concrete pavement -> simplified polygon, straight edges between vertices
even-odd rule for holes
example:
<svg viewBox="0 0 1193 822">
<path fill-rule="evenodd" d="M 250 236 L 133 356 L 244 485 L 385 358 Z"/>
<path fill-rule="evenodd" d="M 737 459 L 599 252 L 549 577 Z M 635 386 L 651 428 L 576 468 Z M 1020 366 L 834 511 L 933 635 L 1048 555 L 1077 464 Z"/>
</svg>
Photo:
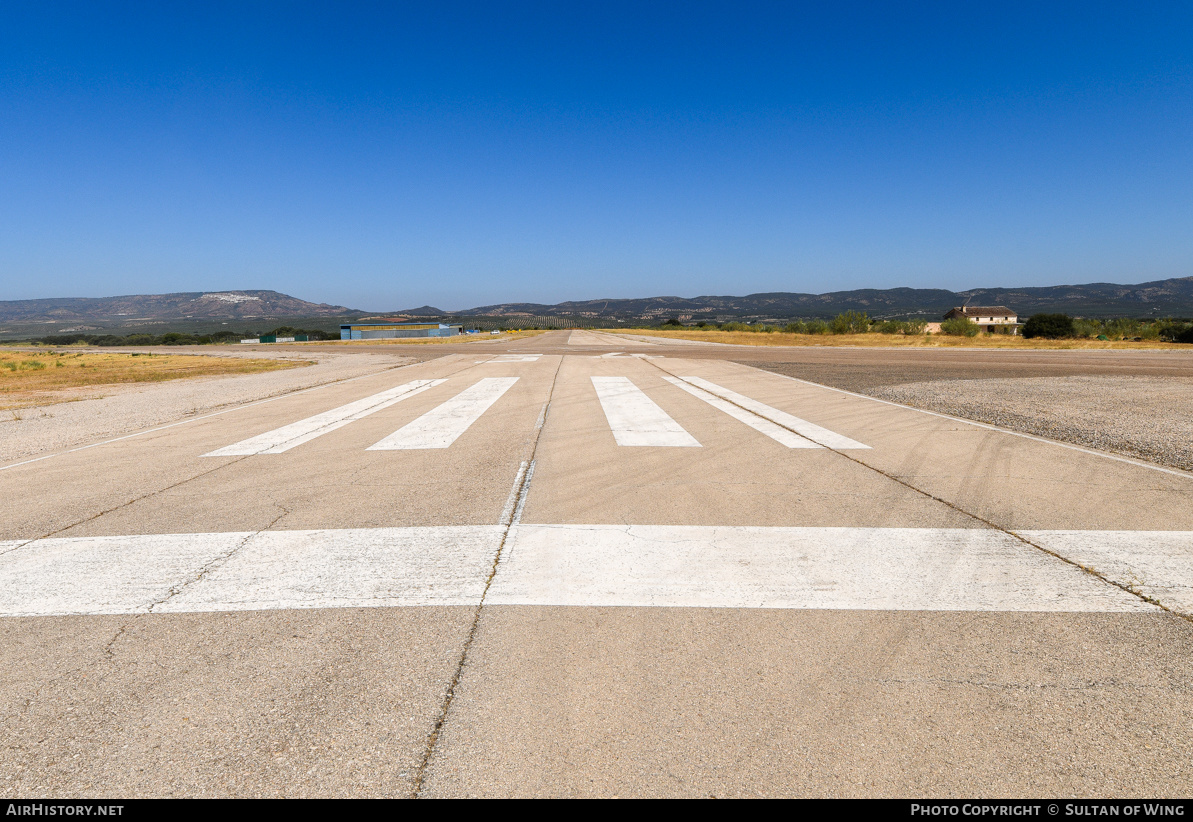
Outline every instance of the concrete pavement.
<svg viewBox="0 0 1193 822">
<path fill-rule="evenodd" d="M 559 332 L 506 344 L 466 347 L 397 370 L 0 471 L 0 525 L 1 795 L 1154 795 L 1188 792 L 1193 662 L 1193 476 L 885 404 L 734 363 L 704 345 L 662 346 L 590 332 Z"/>
</svg>

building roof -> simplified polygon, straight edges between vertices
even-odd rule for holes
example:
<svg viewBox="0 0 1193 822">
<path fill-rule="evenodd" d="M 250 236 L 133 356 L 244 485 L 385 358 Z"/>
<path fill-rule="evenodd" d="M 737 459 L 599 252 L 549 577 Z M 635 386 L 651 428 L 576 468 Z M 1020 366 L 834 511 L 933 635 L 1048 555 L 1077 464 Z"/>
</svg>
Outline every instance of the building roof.
<svg viewBox="0 0 1193 822">
<path fill-rule="evenodd" d="M 964 306 L 966 307 L 953 309 L 961 312 L 968 316 L 1017 316 L 1016 312 L 1005 306 Z"/>
</svg>

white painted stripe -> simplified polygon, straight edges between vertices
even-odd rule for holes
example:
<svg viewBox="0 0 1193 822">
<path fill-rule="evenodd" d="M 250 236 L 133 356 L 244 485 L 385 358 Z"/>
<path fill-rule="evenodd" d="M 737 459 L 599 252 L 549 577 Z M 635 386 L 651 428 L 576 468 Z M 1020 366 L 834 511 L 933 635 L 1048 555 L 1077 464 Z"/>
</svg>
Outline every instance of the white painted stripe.
<svg viewBox="0 0 1193 822">
<path fill-rule="evenodd" d="M 639 389 L 626 377 L 593 377 L 591 379 L 616 442 L 620 446 L 700 447 L 700 443 Z"/>
<path fill-rule="evenodd" d="M 537 362 L 542 355 L 527 355 L 507 354 L 505 355 L 499 355 L 487 360 L 476 361 L 476 364 L 507 363 Z"/>
<path fill-rule="evenodd" d="M 220 457 L 283 453 L 299 445 L 309 441 L 445 382 L 444 378 L 436 380 L 416 380 L 359 400 L 202 455 L 206 457 Z"/>
<path fill-rule="evenodd" d="M 514 511 L 523 482 L 529 463 L 526 461 L 522 461 L 517 472 L 506 502 L 500 514 L 498 523 L 503 526 L 509 525 L 512 521 Z"/>
<path fill-rule="evenodd" d="M 1193 479 L 1193 472 L 1159 466 L 1139 460 L 1107 453 L 1009 429 L 956 416 L 929 411 L 901 403 L 881 399 L 773 372 L 766 372 L 771 375 L 813 387 L 903 409 L 1013 436 L 1147 469 L 1186 479 Z"/>
<path fill-rule="evenodd" d="M 287 392 L 274 396 L 188 419 L 85 445 L 1 466 L 0 471 L 11 469 L 53 458 L 134 438 L 218 416 L 242 410 L 334 386 L 341 385 L 376 376 L 390 370 L 409 367 L 407 364 L 399 366 L 388 366 L 381 370 L 346 379 L 336 379 L 303 389 Z"/>
<path fill-rule="evenodd" d="M 909 610 L 1127 612 L 1152 610 L 1144 601 L 996 530 L 569 525 L 520 525 L 512 536 L 485 603 L 493 605 L 623 606 Z"/>
<path fill-rule="evenodd" d="M 0 613 L 7 615 L 98 614 L 145 613 L 153 603 L 167 599 L 173 589 L 197 578 L 201 569 L 251 536 L 251 532 L 229 533 L 37 539 L 0 557 Z"/>
<path fill-rule="evenodd" d="M 1193 614 L 1193 531 L 1151 532 L 1113 531 L 1025 531 L 1019 533 L 1030 541 L 1106 576 L 1181 613 Z"/>
<path fill-rule="evenodd" d="M 1142 599 L 994 529 L 819 528 L 613 525 L 518 525 L 516 511 L 503 556 L 485 602 L 496 605 L 623 606 L 975 611 L 1146 612 L 1157 610 Z M 0 556 L 0 616 L 24 616 L 479 604 L 505 525 L 58 538 L 33 540 Z M 1088 532 L 1034 531 L 1024 535 L 1036 543 L 1124 561 L 1124 572 L 1148 573 L 1147 590 L 1172 609 L 1193 586 L 1193 532 Z"/>
<path fill-rule="evenodd" d="M 663 378 L 681 389 L 782 444 L 790 448 L 822 449 L 820 445 L 804 437 L 798 435 L 760 416 L 674 377 L 667 376 Z"/>
<path fill-rule="evenodd" d="M 685 377 L 680 378 L 722 399 L 727 400 L 779 425 L 789 429 L 823 446 L 839 450 L 869 449 L 870 447 L 844 436 L 720 386 L 699 377 Z"/>
<path fill-rule="evenodd" d="M 447 448 L 460 436 L 507 391 L 518 381 L 517 377 L 483 378 L 456 396 L 428 412 L 367 449 L 372 450 L 393 450 Z"/>
<path fill-rule="evenodd" d="M 451 527 L 366 529 L 343 531 L 298 531 L 257 533 L 224 564 L 167 601 L 153 608 L 154 613 L 305 608 L 477 605 L 481 600 L 503 530 L 501 526 L 459 526 Z"/>
</svg>

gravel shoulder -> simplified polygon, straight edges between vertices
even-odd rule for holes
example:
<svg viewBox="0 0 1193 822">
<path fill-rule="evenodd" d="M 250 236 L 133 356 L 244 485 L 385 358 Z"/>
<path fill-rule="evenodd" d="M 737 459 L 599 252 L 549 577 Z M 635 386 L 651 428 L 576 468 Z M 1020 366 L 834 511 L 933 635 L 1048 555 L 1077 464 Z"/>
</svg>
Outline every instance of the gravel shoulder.
<svg viewBox="0 0 1193 822">
<path fill-rule="evenodd" d="M 887 351 L 807 349 L 799 355 L 732 357 L 742 364 L 902 404 L 1193 472 L 1193 352 L 1099 351 L 1012 352 L 988 351 Z"/>
<path fill-rule="evenodd" d="M 208 413 L 213 411 L 406 365 L 426 358 L 387 353 L 257 352 L 227 352 L 220 355 L 286 359 L 314 363 L 308 366 L 262 373 L 174 380 L 166 382 L 95 386 L 74 390 L 74 400 L 0 413 L 0 464 L 83 445 Z"/>
<path fill-rule="evenodd" d="M 1075 444 L 1137 458 L 1167 466 L 1193 471 L 1193 378 L 1069 376 L 1063 377 L 918 382 L 873 388 L 865 392 L 874 397 Z"/>
</svg>

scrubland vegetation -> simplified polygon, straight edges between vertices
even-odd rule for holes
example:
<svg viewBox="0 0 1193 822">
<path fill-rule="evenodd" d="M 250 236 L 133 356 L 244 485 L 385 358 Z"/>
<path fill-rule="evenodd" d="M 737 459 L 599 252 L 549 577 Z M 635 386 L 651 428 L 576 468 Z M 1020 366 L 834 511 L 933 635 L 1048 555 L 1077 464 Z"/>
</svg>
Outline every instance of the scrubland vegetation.
<svg viewBox="0 0 1193 822">
<path fill-rule="evenodd" d="M 41 344 L 58 346 L 81 345 L 104 347 L 199 345 L 227 343 L 238 343 L 241 339 L 258 337 L 264 335 L 286 336 L 305 335 L 311 340 L 339 339 L 339 331 L 310 330 L 283 326 L 267 331 L 221 331 L 210 334 L 197 334 L 177 332 L 169 332 L 158 335 L 143 333 L 124 335 L 76 333 L 46 336 L 29 341 Z"/>
<path fill-rule="evenodd" d="M 872 319 L 862 312 L 848 311 L 828 320 L 803 320 L 782 324 L 731 322 L 719 323 L 703 321 L 689 326 L 674 318 L 653 329 L 616 329 L 628 333 L 646 333 L 688 339 L 752 345 L 887 345 L 942 346 L 970 345 L 999 347 L 1094 348 L 1116 343 L 1115 347 L 1164 347 L 1168 344 L 1193 344 L 1193 322 L 1177 319 L 1141 320 L 1128 318 L 1107 320 L 1072 318 L 1062 314 L 1039 314 L 1029 318 L 1021 327 L 1022 335 L 1014 335 L 1011 327 L 1000 327 L 993 333 L 965 318 L 943 320 L 938 333 L 929 333 L 924 320 L 888 320 Z"/>
</svg>

